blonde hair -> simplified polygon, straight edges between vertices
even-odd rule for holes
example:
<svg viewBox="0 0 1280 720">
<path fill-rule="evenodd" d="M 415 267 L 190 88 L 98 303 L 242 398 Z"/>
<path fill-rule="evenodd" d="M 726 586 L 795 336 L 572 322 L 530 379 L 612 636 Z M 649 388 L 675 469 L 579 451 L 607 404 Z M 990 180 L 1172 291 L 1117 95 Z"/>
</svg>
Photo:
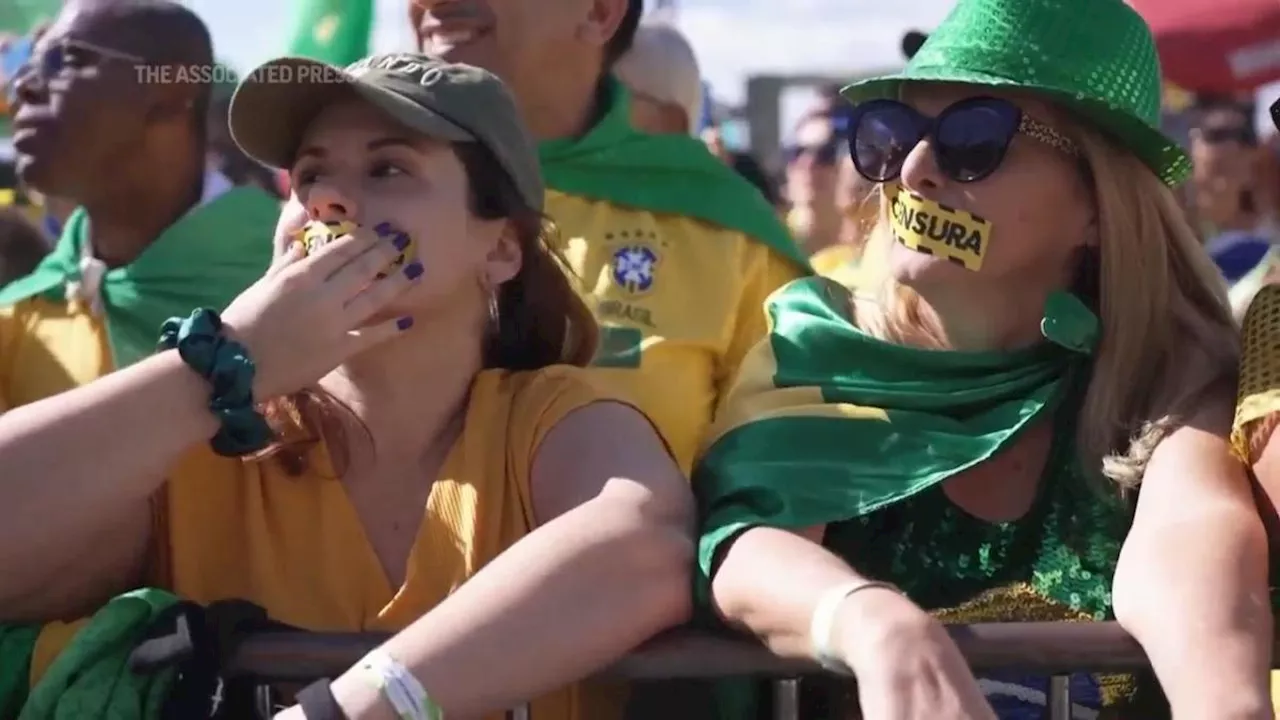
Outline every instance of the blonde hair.
<svg viewBox="0 0 1280 720">
<path fill-rule="evenodd" d="M 1081 148 L 1096 211 L 1099 240 L 1095 276 L 1083 282 L 1097 288 L 1097 297 L 1081 298 L 1098 312 L 1102 334 L 1077 424 L 1078 455 L 1086 468 L 1097 469 L 1125 490 L 1138 486 L 1154 448 L 1212 393 L 1235 381 L 1239 358 L 1239 338 L 1220 273 L 1204 251 L 1175 195 L 1135 155 L 1081 123 L 1066 121 L 1059 125 Z M 868 333 L 900 343 L 910 340 L 940 347 L 942 339 L 923 314 L 919 296 L 884 276 L 877 279 L 878 302 L 858 306 L 858 319 Z M 890 241 L 887 199 L 882 191 L 880 214 L 869 244 L 883 253 Z"/>
</svg>

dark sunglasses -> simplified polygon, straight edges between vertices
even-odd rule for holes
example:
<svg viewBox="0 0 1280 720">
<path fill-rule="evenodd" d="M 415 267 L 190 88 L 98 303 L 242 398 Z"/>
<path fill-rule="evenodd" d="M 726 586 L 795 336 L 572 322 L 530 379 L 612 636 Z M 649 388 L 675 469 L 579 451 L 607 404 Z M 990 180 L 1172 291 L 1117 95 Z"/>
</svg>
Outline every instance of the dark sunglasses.
<svg viewBox="0 0 1280 720">
<path fill-rule="evenodd" d="M 33 75 L 44 81 L 58 77 L 66 71 L 96 67 L 108 62 L 119 62 L 139 66 L 147 62 L 141 56 L 108 48 L 84 41 L 70 38 L 65 38 L 51 42 L 30 56 L 26 64 L 19 71 L 13 79 Z"/>
<path fill-rule="evenodd" d="M 849 151 L 857 171 L 868 180 L 881 183 L 898 179 L 908 154 L 923 140 L 929 138 L 939 168 L 950 179 L 963 183 L 979 181 L 991 175 L 1001 164 L 1014 135 L 1023 134 L 1078 157 L 1080 153 L 1074 142 L 1047 125 L 1026 115 L 1017 105 L 1002 99 L 990 97 L 974 97 L 959 101 L 947 107 L 934 118 L 923 115 L 905 103 L 886 99 L 868 101 L 855 107 L 850 120 Z"/>
</svg>

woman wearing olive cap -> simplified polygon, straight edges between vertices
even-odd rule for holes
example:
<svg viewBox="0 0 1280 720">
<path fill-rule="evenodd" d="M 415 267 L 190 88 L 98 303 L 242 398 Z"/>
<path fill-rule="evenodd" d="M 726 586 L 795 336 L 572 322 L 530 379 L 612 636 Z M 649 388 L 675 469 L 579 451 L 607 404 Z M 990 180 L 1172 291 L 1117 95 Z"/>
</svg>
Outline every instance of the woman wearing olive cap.
<svg viewBox="0 0 1280 720">
<path fill-rule="evenodd" d="M 341 70 L 298 58 L 273 61 L 242 81 L 231 107 L 232 134 L 247 154 L 267 165 L 290 168 L 294 193 L 282 216 L 276 264 L 221 314 L 202 309 L 166 325 L 163 352 L 104 380 L 0 417 L 0 547 L 28 549 L 21 557 L 7 555 L 0 583 L 0 616 L 43 620 L 91 610 L 122 590 L 149 583 L 201 604 L 234 597 L 254 602 L 277 621 L 306 629 L 394 632 L 394 638 L 348 673 L 307 689 L 308 714 L 337 706 L 347 718 L 436 717 L 477 717 L 534 699 L 534 717 L 596 719 L 618 710 L 611 697 L 572 684 L 687 614 L 693 504 L 684 478 L 645 416 L 583 375 L 597 342 L 594 321 L 544 241 L 543 188 L 534 147 L 505 88 L 488 72 L 413 55 L 388 55 Z M 32 676 L 50 667 L 50 642 L 39 644 Z"/>
<path fill-rule="evenodd" d="M 1011 695 L 1046 697 L 1049 678 L 999 678 L 979 685 L 942 623 L 1116 619 L 1143 647 L 1177 719 L 1271 718 L 1266 685 L 1272 637 L 1266 537 L 1247 474 L 1228 444 L 1239 342 L 1220 280 L 1171 192 L 1190 170 L 1185 153 L 1157 130 L 1161 76 L 1149 28 L 1122 0 L 961 0 L 899 75 L 858 82 L 843 91 L 854 106 L 849 148 L 859 173 L 880 186 L 881 210 L 871 249 L 884 276 L 856 294 L 826 279 L 799 280 L 775 294 L 768 306 L 772 335 L 752 352 L 692 479 L 702 515 L 697 599 L 726 624 L 753 633 L 779 654 L 812 657 L 857 679 L 857 699 L 867 720 L 952 720 L 994 717 Z M 1132 678 L 1080 673 L 1073 684 L 1074 717 L 1157 718 L 1168 711 Z M 839 718 L 842 687 L 802 682 L 803 717 Z M 1048 709 L 1028 698 L 1000 717 L 1041 717 Z M 726 704 L 724 717 L 743 717 L 741 707 Z"/>
</svg>

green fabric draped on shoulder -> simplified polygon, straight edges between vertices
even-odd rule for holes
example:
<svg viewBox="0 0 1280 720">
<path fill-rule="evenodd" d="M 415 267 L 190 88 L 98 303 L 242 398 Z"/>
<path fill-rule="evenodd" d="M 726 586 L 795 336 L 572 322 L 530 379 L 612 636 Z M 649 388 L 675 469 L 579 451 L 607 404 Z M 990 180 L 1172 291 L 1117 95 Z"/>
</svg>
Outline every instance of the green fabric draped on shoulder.
<svg viewBox="0 0 1280 720">
<path fill-rule="evenodd" d="M 740 232 L 765 245 L 805 270 L 811 270 L 807 257 L 795 243 L 774 209 L 754 186 L 711 153 L 700 140 L 686 135 L 639 133 L 630 123 L 630 98 L 623 85 L 610 77 L 604 87 L 606 110 L 600 121 L 582 138 L 545 141 L 538 146 L 542 168 L 548 187 L 557 191 L 657 213 L 685 216 Z"/>
<path fill-rule="evenodd" d="M 15 720 L 28 697 L 30 665 L 40 630 L 40 625 L 18 624 L 16 625 L 0 625 L 0 720 Z"/>
<path fill-rule="evenodd" d="M 697 590 L 700 601 L 706 602 L 714 564 L 723 545 L 751 526 L 800 528 L 858 518 L 921 492 L 999 453 L 1036 422 L 1050 417 L 1066 395 L 1078 370 L 1086 370 L 1097 332 L 1097 317 L 1074 297 L 1060 292 L 1049 299 L 1042 328 L 1049 340 L 1014 352 L 962 352 L 915 349 L 879 340 L 861 331 L 852 320 L 850 292 L 829 279 L 815 277 L 794 281 L 776 293 L 767 304 L 770 333 L 745 359 L 737 382 L 717 420 L 709 445 L 691 478 L 702 511 Z"/>
<path fill-rule="evenodd" d="M 256 187 L 236 187 L 190 211 L 167 229 L 130 265 L 109 269 L 102 279 L 101 295 L 104 307 L 106 329 L 116 368 L 126 367 L 154 353 L 162 322 L 173 315 L 184 315 L 200 306 L 221 310 L 264 274 L 272 259 L 272 237 L 280 209 L 279 201 Z M 77 209 L 70 217 L 55 248 L 31 274 L 0 289 L 0 306 L 9 306 L 39 295 L 56 302 L 65 299 L 67 284 L 81 280 L 81 249 L 90 238 L 89 217 L 83 209 Z"/>
</svg>

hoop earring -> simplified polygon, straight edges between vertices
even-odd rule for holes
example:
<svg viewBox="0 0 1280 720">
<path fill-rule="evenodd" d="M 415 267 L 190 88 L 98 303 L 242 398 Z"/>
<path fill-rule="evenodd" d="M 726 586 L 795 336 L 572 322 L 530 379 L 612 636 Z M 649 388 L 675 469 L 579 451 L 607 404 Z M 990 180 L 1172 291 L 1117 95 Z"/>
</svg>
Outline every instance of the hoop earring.
<svg viewBox="0 0 1280 720">
<path fill-rule="evenodd" d="M 492 331 L 496 336 L 499 332 L 501 323 L 500 309 L 497 290 L 491 287 L 488 291 L 488 312 Z"/>
</svg>

